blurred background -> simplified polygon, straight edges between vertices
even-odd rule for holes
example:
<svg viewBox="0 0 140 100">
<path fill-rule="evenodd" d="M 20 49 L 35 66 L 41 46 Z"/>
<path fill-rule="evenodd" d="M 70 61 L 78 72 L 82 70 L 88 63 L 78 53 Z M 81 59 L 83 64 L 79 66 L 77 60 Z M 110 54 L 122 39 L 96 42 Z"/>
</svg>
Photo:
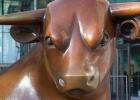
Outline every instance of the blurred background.
<svg viewBox="0 0 140 100">
<path fill-rule="evenodd" d="M 136 41 L 135 43 L 130 43 L 120 38 L 121 39 L 118 39 L 116 43 L 117 45 L 117 51 L 113 53 L 117 54 L 116 55 L 113 66 L 110 73 L 110 82 L 111 96 L 111 100 L 140 100 L 140 41 Z M 12 26 L 8 25 L 1 25 L 0 28 L 0 74 L 4 73 L 10 66 L 12 64 L 22 57 L 27 54 L 27 52 L 31 49 L 34 44 L 20 44 L 14 41 L 11 37 L 9 33 L 10 27 Z M 0 15 L 4 15 L 5 14 L 19 12 L 24 11 L 35 10 L 37 9 L 46 7 L 46 6 L 51 0 L 0 0 Z M 132 1 L 137 2 L 137 0 L 110 0 L 111 4 L 113 2 L 127 2 Z"/>
</svg>

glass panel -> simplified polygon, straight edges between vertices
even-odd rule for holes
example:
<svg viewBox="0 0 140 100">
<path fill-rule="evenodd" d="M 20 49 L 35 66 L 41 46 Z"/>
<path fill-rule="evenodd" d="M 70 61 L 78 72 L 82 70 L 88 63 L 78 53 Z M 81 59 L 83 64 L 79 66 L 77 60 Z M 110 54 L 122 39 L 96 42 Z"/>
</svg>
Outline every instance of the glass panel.
<svg viewBox="0 0 140 100">
<path fill-rule="evenodd" d="M 16 61 L 18 58 L 19 60 L 19 52 L 17 46 L 18 46 L 20 45 L 16 43 L 11 37 L 9 33 L 5 33 L 4 36 L 4 44 L 3 51 L 4 49 L 3 54 L 3 63 L 12 63 Z"/>
<path fill-rule="evenodd" d="M 2 15 L 2 0 L 0 0 L 0 15 Z"/>
<path fill-rule="evenodd" d="M 0 34 L 2 34 L 2 25 L 0 25 Z M 1 36 L 1 38 L 2 38 L 2 37 Z"/>
<path fill-rule="evenodd" d="M 2 63 L 2 26 L 0 24 L 0 63 Z M 0 0 L 0 15 L 2 15 L 2 0 Z"/>
<path fill-rule="evenodd" d="M 2 63 L 2 33 L 0 31 L 0 63 Z"/>
<path fill-rule="evenodd" d="M 5 33 L 9 33 L 10 31 L 11 25 L 4 25 L 3 28 L 3 32 Z"/>
<path fill-rule="evenodd" d="M 128 54 L 127 56 L 128 51 L 128 49 L 127 51 L 128 45 L 126 44 L 119 44 L 117 43 L 116 57 L 115 61 L 112 67 L 111 75 L 110 80 L 111 78 L 111 95 L 112 99 L 110 100 L 128 100 L 128 88 L 127 86 L 128 84 L 127 81 L 128 83 L 127 79 L 128 81 L 127 75 L 127 71 L 126 73 L 127 69 L 126 69 L 128 66 Z"/>
<path fill-rule="evenodd" d="M 131 67 L 130 65 L 131 69 L 132 80 L 131 78 L 132 81 L 131 82 L 131 96 L 136 97 L 140 96 L 139 94 L 140 90 L 140 44 L 138 45 L 139 44 L 136 45 L 135 43 L 133 46 L 132 44 L 131 51 Z"/>
</svg>

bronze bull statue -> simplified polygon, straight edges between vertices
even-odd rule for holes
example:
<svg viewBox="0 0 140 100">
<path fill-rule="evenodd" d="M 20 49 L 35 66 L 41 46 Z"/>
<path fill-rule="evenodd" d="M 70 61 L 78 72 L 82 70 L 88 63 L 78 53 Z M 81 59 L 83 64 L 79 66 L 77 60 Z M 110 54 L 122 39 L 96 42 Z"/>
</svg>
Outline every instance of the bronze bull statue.
<svg viewBox="0 0 140 100">
<path fill-rule="evenodd" d="M 109 70 L 112 64 L 115 53 L 115 44 L 116 38 L 120 37 L 120 36 L 127 40 L 132 41 L 139 38 L 140 34 L 140 25 L 139 20 L 135 17 L 140 14 L 140 2 L 122 3 L 117 3 L 111 4 L 105 0 L 56 0 L 48 4 L 47 8 L 34 11 L 17 13 L 8 15 L 0 16 L 0 24 L 7 25 L 14 25 L 11 29 L 11 36 L 17 41 L 23 43 L 30 43 L 35 42 L 37 43 L 36 47 L 31 50 L 31 52 L 23 58 L 14 64 L 12 66 L 8 71 L 0 76 L 0 99 L 5 100 L 74 100 L 72 99 L 81 100 L 110 100 L 109 81 Z"/>
</svg>

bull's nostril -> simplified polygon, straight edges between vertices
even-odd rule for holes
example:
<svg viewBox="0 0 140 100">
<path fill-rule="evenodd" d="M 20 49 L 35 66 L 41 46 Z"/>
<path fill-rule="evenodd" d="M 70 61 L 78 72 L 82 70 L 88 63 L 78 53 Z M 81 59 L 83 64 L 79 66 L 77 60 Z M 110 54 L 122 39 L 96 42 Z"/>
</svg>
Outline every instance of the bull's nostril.
<svg viewBox="0 0 140 100">
<path fill-rule="evenodd" d="M 89 80 L 90 82 L 95 80 L 93 79 L 96 77 L 92 76 L 91 77 Z"/>
</svg>

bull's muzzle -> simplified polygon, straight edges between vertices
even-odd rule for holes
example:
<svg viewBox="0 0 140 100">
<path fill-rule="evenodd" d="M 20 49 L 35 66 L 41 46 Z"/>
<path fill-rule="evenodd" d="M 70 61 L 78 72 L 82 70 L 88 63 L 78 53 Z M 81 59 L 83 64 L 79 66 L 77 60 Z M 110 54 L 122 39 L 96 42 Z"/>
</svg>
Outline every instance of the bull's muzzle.
<svg viewBox="0 0 140 100">
<path fill-rule="evenodd" d="M 82 69 L 78 69 L 82 71 L 75 71 L 72 73 L 67 73 L 63 75 L 59 78 L 58 78 L 56 83 L 59 90 L 66 93 L 70 95 L 76 95 L 78 96 L 89 93 L 96 89 L 98 87 L 99 81 L 99 72 L 98 68 L 91 65 L 92 66 L 87 66 L 87 68 Z"/>
</svg>

